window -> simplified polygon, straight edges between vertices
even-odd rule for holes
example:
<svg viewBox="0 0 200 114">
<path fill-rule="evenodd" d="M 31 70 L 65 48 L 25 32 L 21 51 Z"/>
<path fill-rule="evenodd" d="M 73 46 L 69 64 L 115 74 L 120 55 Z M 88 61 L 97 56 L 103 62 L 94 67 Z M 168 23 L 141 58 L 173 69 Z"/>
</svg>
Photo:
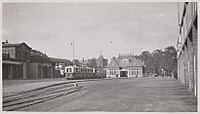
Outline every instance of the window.
<svg viewBox="0 0 200 114">
<path fill-rule="evenodd" d="M 131 71 L 132 75 L 134 75 L 134 71 Z"/>
<path fill-rule="evenodd" d="M 128 64 L 129 60 L 127 59 L 122 59 L 121 62 L 123 64 Z"/>
<path fill-rule="evenodd" d="M 114 71 L 114 75 L 116 75 L 116 71 Z"/>
<path fill-rule="evenodd" d="M 24 58 L 23 57 L 23 52 L 20 51 L 20 59 Z"/>
</svg>

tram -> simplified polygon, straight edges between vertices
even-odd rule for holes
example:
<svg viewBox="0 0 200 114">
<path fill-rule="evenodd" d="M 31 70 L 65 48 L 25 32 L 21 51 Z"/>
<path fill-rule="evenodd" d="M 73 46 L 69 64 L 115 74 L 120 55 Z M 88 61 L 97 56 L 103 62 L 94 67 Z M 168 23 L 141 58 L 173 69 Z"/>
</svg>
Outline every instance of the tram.
<svg viewBox="0 0 200 114">
<path fill-rule="evenodd" d="M 72 79 L 90 79 L 101 78 L 105 78 L 106 76 L 106 70 L 95 68 L 86 67 L 74 66 L 66 66 L 65 69 L 65 78 L 69 80 Z"/>
</svg>

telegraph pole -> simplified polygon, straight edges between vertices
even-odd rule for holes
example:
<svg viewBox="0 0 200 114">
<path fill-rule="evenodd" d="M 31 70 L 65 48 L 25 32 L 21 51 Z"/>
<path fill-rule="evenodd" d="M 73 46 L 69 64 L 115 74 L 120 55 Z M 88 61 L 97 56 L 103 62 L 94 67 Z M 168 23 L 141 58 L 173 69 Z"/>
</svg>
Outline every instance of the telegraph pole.
<svg viewBox="0 0 200 114">
<path fill-rule="evenodd" d="M 74 39 L 73 41 L 73 68 L 74 66 Z"/>
</svg>

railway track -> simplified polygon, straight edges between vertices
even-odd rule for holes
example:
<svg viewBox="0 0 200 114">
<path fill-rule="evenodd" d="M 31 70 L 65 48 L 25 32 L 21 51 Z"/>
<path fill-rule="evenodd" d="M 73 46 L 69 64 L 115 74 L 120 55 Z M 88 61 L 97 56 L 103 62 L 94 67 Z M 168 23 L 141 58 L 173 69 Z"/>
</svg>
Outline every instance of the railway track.
<svg viewBox="0 0 200 114">
<path fill-rule="evenodd" d="M 43 102 L 58 98 L 63 96 L 66 95 L 76 92 L 85 90 L 86 89 L 82 86 L 77 86 L 77 84 L 75 83 L 62 83 L 64 84 L 59 84 L 51 85 L 35 89 L 21 92 L 17 93 L 12 93 L 3 95 L 3 111 L 11 111 L 15 110 L 29 106 Z"/>
</svg>

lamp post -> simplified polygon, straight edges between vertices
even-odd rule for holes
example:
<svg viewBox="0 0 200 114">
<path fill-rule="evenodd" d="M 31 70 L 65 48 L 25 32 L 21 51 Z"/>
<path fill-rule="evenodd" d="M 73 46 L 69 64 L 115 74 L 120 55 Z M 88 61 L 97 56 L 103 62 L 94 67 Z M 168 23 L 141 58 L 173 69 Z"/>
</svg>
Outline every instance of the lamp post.
<svg viewBox="0 0 200 114">
<path fill-rule="evenodd" d="M 73 44 L 73 53 L 72 51 L 73 55 L 73 62 L 72 60 L 73 64 L 74 67 L 74 39 L 71 44 L 72 46 Z"/>
<path fill-rule="evenodd" d="M 74 39 L 73 41 L 73 68 L 74 66 Z"/>
<path fill-rule="evenodd" d="M 162 70 L 162 78 L 164 75 L 164 69 L 160 69 Z"/>
</svg>

